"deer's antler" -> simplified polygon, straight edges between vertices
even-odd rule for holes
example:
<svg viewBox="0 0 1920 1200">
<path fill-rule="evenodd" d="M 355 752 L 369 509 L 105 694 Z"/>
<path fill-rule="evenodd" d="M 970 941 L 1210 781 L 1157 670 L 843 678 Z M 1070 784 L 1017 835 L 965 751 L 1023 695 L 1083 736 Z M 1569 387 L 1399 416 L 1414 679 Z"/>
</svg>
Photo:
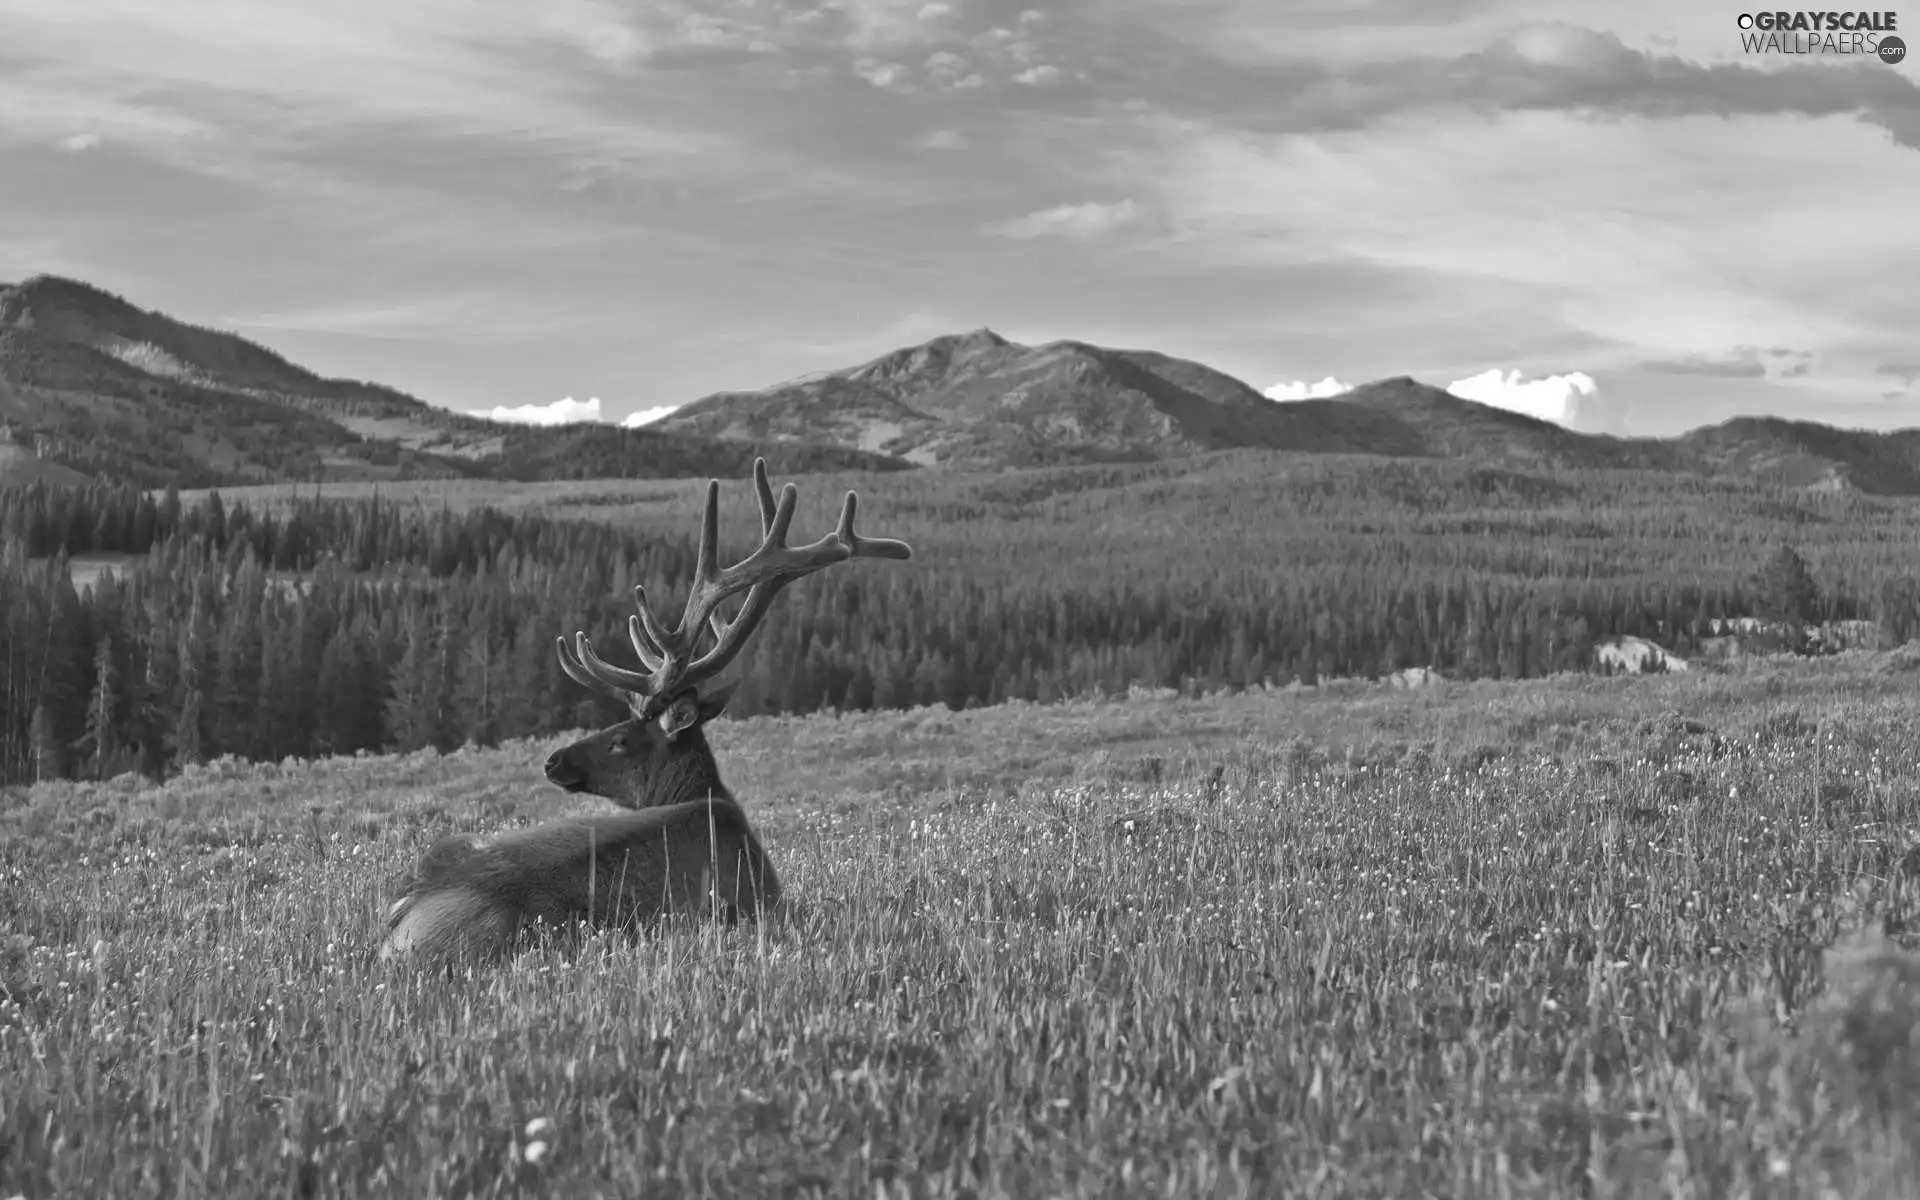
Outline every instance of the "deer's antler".
<svg viewBox="0 0 1920 1200">
<path fill-rule="evenodd" d="M 644 718 L 682 692 L 710 680 L 731 663 L 765 615 L 778 592 L 795 580 L 850 558 L 910 559 L 911 547 L 896 539 L 863 537 L 853 530 L 858 494 L 847 492 L 836 530 L 801 548 L 785 545 L 797 502 L 797 487 L 785 484 L 776 503 L 763 458 L 756 458 L 753 472 L 764 537 L 759 547 L 745 559 L 717 571 L 718 480 L 709 480 L 692 585 L 680 622 L 669 630 L 655 617 L 641 586 L 634 587 L 636 613 L 628 619 L 628 636 L 645 670 L 637 672 L 608 663 L 596 654 L 585 632 L 575 632 L 571 647 L 565 637 L 555 639 L 561 667 L 576 682 L 626 701 L 635 714 Z M 739 612 L 729 621 L 717 613 L 719 602 L 743 590 L 748 594 Z M 696 659 L 694 652 L 704 632 L 713 634 L 714 646 Z"/>
</svg>

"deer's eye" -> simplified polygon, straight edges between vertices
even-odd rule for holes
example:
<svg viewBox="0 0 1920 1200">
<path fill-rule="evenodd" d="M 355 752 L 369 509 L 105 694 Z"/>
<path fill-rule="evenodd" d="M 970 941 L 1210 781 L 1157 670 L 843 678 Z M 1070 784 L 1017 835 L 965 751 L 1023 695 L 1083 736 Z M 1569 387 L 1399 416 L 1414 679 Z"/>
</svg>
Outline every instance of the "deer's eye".
<svg viewBox="0 0 1920 1200">
<path fill-rule="evenodd" d="M 613 752 L 619 754 L 626 754 L 629 749 L 628 739 L 624 734 L 613 739 L 611 746 Z"/>
</svg>

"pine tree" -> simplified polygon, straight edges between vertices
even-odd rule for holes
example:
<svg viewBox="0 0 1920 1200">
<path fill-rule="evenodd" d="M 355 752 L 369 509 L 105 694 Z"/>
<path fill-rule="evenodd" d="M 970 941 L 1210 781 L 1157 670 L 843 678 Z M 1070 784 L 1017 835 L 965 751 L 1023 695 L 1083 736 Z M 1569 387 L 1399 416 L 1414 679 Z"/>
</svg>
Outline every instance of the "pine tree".
<svg viewBox="0 0 1920 1200">
<path fill-rule="evenodd" d="M 172 764 L 177 770 L 205 761 L 205 741 L 203 729 L 203 699 L 197 680 L 189 679 L 185 684 L 182 702 L 171 736 Z"/>
<path fill-rule="evenodd" d="M 66 776 L 65 749 L 61 744 L 52 710 L 43 700 L 36 704 L 32 716 L 30 736 L 34 751 L 36 778 L 42 782 Z"/>
<path fill-rule="evenodd" d="M 388 744 L 398 751 L 405 752 L 439 745 L 443 738 L 441 667 L 441 638 L 425 609 L 415 608 L 411 616 L 403 651 L 391 674 L 391 696 L 386 705 L 386 731 Z"/>
<path fill-rule="evenodd" d="M 330 637 L 321 653 L 316 692 L 316 749 L 324 753 L 347 754 L 378 746 L 382 739 L 380 717 L 383 707 L 379 688 L 373 681 L 362 649 L 369 634 L 363 625 L 350 626 L 344 623 Z"/>
<path fill-rule="evenodd" d="M 118 672 L 114 663 L 110 639 L 104 637 L 99 640 L 94 660 L 95 680 L 88 707 L 84 734 L 75 747 L 84 753 L 90 774 L 95 779 L 109 778 L 119 756 L 120 742 L 115 715 L 118 680 Z"/>
<path fill-rule="evenodd" d="M 477 603 L 469 614 L 464 642 L 456 667 L 452 707 L 457 741 L 471 741 L 480 745 L 491 745 L 498 739 L 500 673 L 499 654 L 482 608 Z"/>
<path fill-rule="evenodd" d="M 1818 619 L 1819 591 L 1804 560 L 1792 546 L 1783 543 L 1761 568 L 1754 579 L 1760 617 L 1802 626 Z"/>
</svg>

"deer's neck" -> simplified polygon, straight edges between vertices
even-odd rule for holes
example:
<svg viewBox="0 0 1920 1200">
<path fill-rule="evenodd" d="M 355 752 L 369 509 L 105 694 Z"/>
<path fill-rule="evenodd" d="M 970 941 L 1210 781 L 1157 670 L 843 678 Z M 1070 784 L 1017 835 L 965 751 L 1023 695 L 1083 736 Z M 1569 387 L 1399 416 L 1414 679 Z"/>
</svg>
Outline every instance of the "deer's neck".
<svg viewBox="0 0 1920 1200">
<path fill-rule="evenodd" d="M 655 804 L 661 806 L 712 799 L 734 800 L 733 795 L 722 780 L 712 752 L 701 731 L 697 728 L 682 732 L 683 743 L 680 752 L 669 757 L 655 777 L 653 791 Z"/>
</svg>

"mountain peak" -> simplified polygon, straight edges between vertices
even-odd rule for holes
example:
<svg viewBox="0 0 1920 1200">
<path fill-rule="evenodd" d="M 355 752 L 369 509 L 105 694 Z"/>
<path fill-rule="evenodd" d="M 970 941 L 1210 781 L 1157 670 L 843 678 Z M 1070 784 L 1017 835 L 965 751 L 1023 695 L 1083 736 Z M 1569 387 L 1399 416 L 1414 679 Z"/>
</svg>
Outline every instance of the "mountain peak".
<svg viewBox="0 0 1920 1200">
<path fill-rule="evenodd" d="M 1412 401 L 1430 401 L 1442 398 L 1458 398 L 1445 390 L 1423 382 L 1408 375 L 1395 375 L 1356 386 L 1335 399 L 1364 399 L 1405 402 Z"/>
<path fill-rule="evenodd" d="M 985 326 L 963 333 L 942 335 L 916 345 L 900 348 L 846 372 L 834 373 L 849 381 L 860 382 L 903 378 L 928 379 L 973 365 L 984 356 L 1020 348 Z"/>
<path fill-rule="evenodd" d="M 58 275 L 41 273 L 30 276 L 15 285 L 0 285 L 0 323 L 17 324 L 37 307 L 80 315 L 122 319 L 135 318 L 146 314 L 124 298 L 90 284 Z"/>
<path fill-rule="evenodd" d="M 957 344 L 970 348 L 990 348 L 1007 346 L 1012 343 L 985 325 L 957 336 Z"/>
</svg>

